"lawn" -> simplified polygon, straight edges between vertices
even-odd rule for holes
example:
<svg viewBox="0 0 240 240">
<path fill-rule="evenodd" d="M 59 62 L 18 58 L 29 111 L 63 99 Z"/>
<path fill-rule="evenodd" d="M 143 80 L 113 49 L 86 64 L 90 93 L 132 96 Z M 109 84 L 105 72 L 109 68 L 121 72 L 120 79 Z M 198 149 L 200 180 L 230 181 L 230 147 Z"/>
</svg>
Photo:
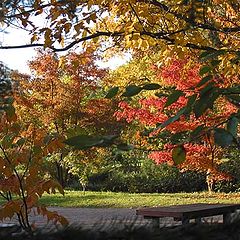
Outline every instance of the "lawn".
<svg viewBox="0 0 240 240">
<path fill-rule="evenodd" d="M 231 193 L 227 194 L 223 193 L 211 193 L 206 192 L 184 193 L 160 193 L 162 194 L 154 193 L 153 194 L 147 193 L 138 193 L 134 194 L 130 193 L 124 193 L 102 192 L 87 192 L 84 194 L 80 191 L 66 191 L 64 196 L 58 193 L 54 194 L 46 194 L 41 198 L 40 202 L 45 205 L 49 206 L 70 207 L 92 207 L 121 208 L 134 208 L 146 206 L 157 206 L 181 204 L 202 203 L 240 203 L 240 193 Z M 0 204 L 4 202 L 0 197 Z"/>
<path fill-rule="evenodd" d="M 102 192 L 86 192 L 85 195 L 80 191 L 66 191 L 65 196 L 59 195 L 61 194 L 44 195 L 40 202 L 48 206 L 75 207 L 88 207 L 127 208 L 133 208 L 147 206 L 151 206 L 170 205 L 179 204 L 202 203 L 240 203 L 240 193 L 231 193 L 227 194 L 223 193 L 215 193 L 209 194 L 208 192 L 194 193 L 178 193 L 172 194 L 166 193 L 156 194 L 158 193 L 150 194 L 145 193 L 137 194 L 124 193 Z"/>
</svg>

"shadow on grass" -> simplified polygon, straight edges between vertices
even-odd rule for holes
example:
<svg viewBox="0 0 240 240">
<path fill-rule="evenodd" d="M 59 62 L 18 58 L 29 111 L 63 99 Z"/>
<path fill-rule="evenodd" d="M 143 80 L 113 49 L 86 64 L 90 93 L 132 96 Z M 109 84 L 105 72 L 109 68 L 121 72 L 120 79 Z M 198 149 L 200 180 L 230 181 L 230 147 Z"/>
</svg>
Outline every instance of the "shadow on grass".
<svg viewBox="0 0 240 240">
<path fill-rule="evenodd" d="M 69 207 L 87 207 L 91 208 L 96 207 L 94 208 L 109 207 L 116 207 L 116 203 L 115 205 L 114 200 L 117 197 L 113 195 L 99 194 L 84 194 L 82 193 L 78 195 L 75 194 L 73 195 L 67 193 L 64 196 L 60 195 L 47 195 L 43 196 L 40 200 L 40 203 L 45 205 L 52 206 L 57 206 L 62 207 L 60 206 Z"/>
</svg>

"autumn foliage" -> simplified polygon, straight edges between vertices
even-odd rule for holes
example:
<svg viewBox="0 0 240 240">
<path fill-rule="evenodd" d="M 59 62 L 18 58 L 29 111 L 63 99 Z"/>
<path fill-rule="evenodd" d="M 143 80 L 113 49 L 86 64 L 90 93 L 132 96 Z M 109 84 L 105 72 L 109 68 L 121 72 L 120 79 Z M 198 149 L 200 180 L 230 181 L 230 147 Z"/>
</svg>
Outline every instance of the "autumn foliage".
<svg viewBox="0 0 240 240">
<path fill-rule="evenodd" d="M 53 193 L 57 190 L 63 194 L 63 190 L 59 183 L 49 178 L 43 178 L 44 170 L 43 172 L 42 166 L 43 160 L 45 156 L 53 151 L 53 148 L 58 148 L 58 144 L 53 144 L 57 140 L 53 138 L 51 139 L 44 130 L 31 124 L 25 124 L 21 121 L 21 117 L 16 114 L 13 106 L 12 106 L 4 112 L 2 112 L 0 116 L 1 120 L 0 127 L 1 131 L 0 136 L 0 167 L 1 171 L 0 182 L 0 195 L 7 202 L 1 206 L 0 213 L 0 220 L 11 218 L 16 215 L 21 226 L 26 231 L 30 232 L 35 228 L 29 221 L 29 214 L 39 214 L 44 216 L 48 219 L 46 220 L 65 225 L 69 222 L 63 217 L 54 212 L 49 211 L 38 203 L 39 198 L 45 193 Z"/>
<path fill-rule="evenodd" d="M 201 94 L 202 86 L 195 88 L 201 80 L 199 73 L 200 64 L 192 61 L 189 57 L 189 59 L 180 60 L 172 59 L 170 65 L 160 68 L 154 67 L 158 75 L 162 80 L 165 87 L 174 91 L 180 91 L 174 103 L 169 103 L 168 98 L 164 96 L 152 97 L 148 97 L 140 100 L 132 106 L 126 102 L 121 102 L 119 105 L 120 110 L 115 114 L 118 120 L 124 119 L 129 123 L 137 121 L 149 132 L 147 139 L 162 139 L 155 146 L 149 142 L 145 147 L 150 150 L 155 149 L 148 156 L 158 164 L 165 163 L 172 165 L 177 164 L 180 169 L 185 170 L 195 170 L 204 172 L 210 174 L 214 180 L 218 180 L 229 179 L 230 177 L 223 173 L 219 172 L 217 167 L 221 160 L 222 154 L 222 148 L 215 145 L 213 134 L 213 130 L 209 129 L 212 125 L 224 126 L 227 120 L 232 114 L 237 112 L 237 108 L 223 98 L 219 99 L 212 108 L 207 110 L 202 116 L 197 116 L 191 113 L 182 115 L 177 119 L 164 127 L 157 127 L 166 121 L 184 107 L 192 96 Z M 222 81 L 220 85 L 216 79 L 212 79 L 211 82 L 219 85 L 219 87 L 230 84 L 227 79 L 222 78 Z M 186 151 L 186 161 L 181 161 L 181 158 L 174 162 L 174 154 L 184 154 Z M 174 136 L 181 140 L 174 140 Z"/>
<path fill-rule="evenodd" d="M 63 170 L 69 171 L 63 160 L 69 152 L 70 147 L 63 144 L 69 139 L 70 145 L 81 150 L 76 156 L 84 156 L 83 150 L 94 147 L 104 147 L 116 144 L 115 139 L 121 132 L 121 125 L 116 122 L 113 116 L 117 102 L 109 99 L 117 96 L 124 86 L 125 90 L 120 96 L 124 98 L 131 98 L 140 93 L 142 97 L 136 101 L 124 101 L 119 104 L 119 109 L 115 114 L 116 118 L 136 125 L 129 134 L 137 138 L 135 142 L 143 150 L 150 152 L 149 157 L 159 164 L 177 165 L 183 171 L 190 169 L 205 172 L 209 182 L 231 178 L 218 170 L 218 165 L 222 158 L 224 147 L 239 143 L 238 133 L 240 100 L 239 95 L 239 45 L 240 23 L 239 14 L 240 6 L 238 0 L 188 1 L 164 0 L 138 1 L 134 0 L 114 1 L 110 0 L 100 1 L 54 1 L 37 0 L 29 1 L 2 1 L 0 9 L 0 21 L 4 30 L 16 24 L 30 32 L 29 44 L 19 45 L 18 38 L 15 45 L 11 46 L 6 43 L 1 44 L 0 49 L 12 49 L 28 47 L 43 47 L 47 52 L 40 50 L 37 58 L 30 62 L 32 76 L 15 73 L 13 77 L 14 81 L 14 96 L 1 97 L 0 136 L 0 194 L 7 200 L 0 210 L 0 220 L 16 214 L 22 227 L 31 233 L 32 227 L 29 222 L 28 215 L 33 208 L 39 214 L 46 215 L 48 219 L 65 224 L 67 220 L 54 213 L 50 213 L 43 207 L 38 206 L 38 200 L 44 192 L 50 192 L 57 188 L 61 193 L 64 185 Z M 98 57 L 95 50 L 107 50 L 111 46 L 117 46 L 122 51 L 144 51 L 144 56 L 149 50 L 157 57 L 148 72 L 136 83 L 136 73 L 131 74 L 106 95 L 106 99 L 100 99 L 103 95 L 99 81 L 107 72 L 96 68 L 95 61 Z M 41 163 L 54 153 L 60 158 L 54 160 L 57 167 L 57 175 L 58 183 L 46 177 Z M 76 51 L 60 57 L 53 52 L 72 49 L 75 45 Z M 142 93 L 149 90 L 156 92 L 154 98 Z M 85 51 L 77 53 L 77 46 L 83 47 Z M 91 134 L 102 135 L 95 138 Z M 44 20 L 38 22 L 39 17 Z M 136 130 L 136 134 L 131 133 Z"/>
<path fill-rule="evenodd" d="M 49 177 L 48 171 L 45 167 L 45 162 L 47 157 L 56 153 L 60 153 L 60 158 L 57 164 L 60 178 L 64 168 L 63 157 L 63 152 L 70 151 L 65 148 L 63 142 L 69 133 L 69 129 L 73 128 L 94 130 L 96 123 L 106 118 L 106 114 L 109 110 L 104 103 L 108 100 L 90 100 L 90 95 L 94 93 L 99 88 L 97 84 L 100 78 L 104 76 L 105 71 L 97 69 L 94 63 L 94 55 L 92 51 L 79 54 L 74 53 L 70 54 L 65 57 L 57 58 L 54 53 L 46 52 L 40 52 L 37 58 L 30 63 L 30 67 L 34 75 L 30 76 L 14 72 L 12 74 L 12 79 L 10 95 L 5 97 L 9 103 L 1 114 L 1 127 L 0 161 L 1 173 L 0 189 L 2 197 L 7 201 L 2 207 L 0 213 L 0 220 L 17 215 L 19 222 L 24 229 L 31 232 L 34 227 L 29 221 L 29 214 L 41 214 L 56 223 L 67 224 L 67 220 L 63 217 L 54 212 L 50 212 L 43 206 L 39 205 L 38 201 L 44 192 L 53 193 L 57 190 L 63 194 L 63 184 L 59 178 L 59 182 Z"/>
</svg>

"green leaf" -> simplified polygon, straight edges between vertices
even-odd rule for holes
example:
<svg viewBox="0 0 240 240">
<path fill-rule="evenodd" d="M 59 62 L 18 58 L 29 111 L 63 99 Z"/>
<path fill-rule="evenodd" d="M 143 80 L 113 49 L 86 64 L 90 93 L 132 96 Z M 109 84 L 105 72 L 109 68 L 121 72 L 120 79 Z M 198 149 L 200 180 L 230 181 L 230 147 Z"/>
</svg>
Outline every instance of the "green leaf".
<svg viewBox="0 0 240 240">
<path fill-rule="evenodd" d="M 117 135 L 99 136 L 83 135 L 79 135 L 77 136 L 71 137 L 64 141 L 65 144 L 75 147 L 77 149 L 83 150 L 86 149 L 93 147 L 106 147 L 112 145 L 114 140 L 115 139 L 119 136 Z"/>
<path fill-rule="evenodd" d="M 15 109 L 12 105 L 8 105 L 5 111 L 7 115 L 7 117 L 11 119 L 12 118 L 15 116 Z"/>
<path fill-rule="evenodd" d="M 201 89 L 200 94 L 201 95 L 207 94 L 211 92 L 209 91 L 213 91 L 214 89 L 218 89 L 214 87 L 214 83 L 212 82 L 210 82 L 210 83 L 205 86 L 205 87 Z"/>
<path fill-rule="evenodd" d="M 209 66 L 202 66 L 200 69 L 199 74 L 202 76 L 211 71 L 213 69 Z"/>
<path fill-rule="evenodd" d="M 13 141 L 16 136 L 15 133 L 11 133 L 9 134 L 4 136 L 1 142 L 2 146 L 6 149 L 11 148 L 9 147 L 13 147 L 12 146 Z"/>
<path fill-rule="evenodd" d="M 121 143 L 123 144 L 119 144 L 118 143 L 117 148 L 122 151 L 127 151 L 132 150 L 135 148 L 133 147 L 135 146 L 131 145 L 125 143 Z"/>
<path fill-rule="evenodd" d="M 128 87 L 127 85 L 125 92 L 121 95 L 124 97 L 131 97 L 136 95 L 141 92 L 142 88 L 138 86 L 134 85 L 129 85 Z"/>
<path fill-rule="evenodd" d="M 206 112 L 207 109 L 213 108 L 214 103 L 216 99 L 220 96 L 221 92 L 219 88 L 214 87 L 214 85 L 213 83 L 209 83 L 208 85 L 203 88 L 200 92 L 200 97 L 195 103 L 193 108 L 193 112 L 194 112 L 196 117 L 198 118 L 199 117 Z"/>
<path fill-rule="evenodd" d="M 186 160 L 186 152 L 185 148 L 181 145 L 182 146 L 175 147 L 172 151 L 172 158 L 175 164 L 178 165 L 182 163 Z"/>
<path fill-rule="evenodd" d="M 32 149 L 32 153 L 33 151 L 34 155 L 38 155 L 38 154 L 42 153 L 42 148 L 39 146 L 33 146 Z"/>
<path fill-rule="evenodd" d="M 197 94 L 193 94 L 195 95 L 192 95 L 188 97 L 188 101 L 186 107 L 186 111 L 184 113 L 185 117 L 186 116 L 191 113 L 192 109 L 193 106 L 197 98 Z"/>
<path fill-rule="evenodd" d="M 203 94 L 198 101 L 197 100 L 194 106 L 193 111 L 196 117 L 197 118 L 198 118 L 206 112 L 206 110 L 212 108 L 215 101 L 219 96 L 220 95 L 219 92 L 215 91 L 210 91 L 212 92 L 206 92 L 206 94 Z"/>
<path fill-rule="evenodd" d="M 205 126 L 203 125 L 201 125 L 197 127 L 191 132 L 190 137 L 192 139 L 193 139 L 199 136 L 199 135 L 205 128 Z"/>
<path fill-rule="evenodd" d="M 199 83 L 198 82 L 197 87 L 199 87 L 205 84 L 213 78 L 213 76 L 212 75 L 208 75 L 204 77 L 203 77 Z"/>
<path fill-rule="evenodd" d="M 87 133 L 86 129 L 85 129 L 82 127 L 78 125 L 72 128 L 68 128 L 67 131 L 66 136 L 67 134 L 67 138 L 69 138 L 79 135 L 87 135 Z"/>
<path fill-rule="evenodd" d="M 105 145 L 106 144 L 112 144 L 115 139 L 119 137 L 119 135 L 108 135 L 100 137 L 103 139 Z"/>
<path fill-rule="evenodd" d="M 169 95 L 165 93 L 159 92 L 154 94 L 156 95 L 155 96 L 159 97 L 160 98 L 164 97 L 168 97 Z"/>
<path fill-rule="evenodd" d="M 171 117 L 161 124 L 157 129 L 162 128 L 163 128 L 176 121 L 180 118 L 181 114 L 182 116 L 186 110 L 186 107 L 184 107 L 178 111 L 173 117 Z"/>
<path fill-rule="evenodd" d="M 103 143 L 104 142 L 103 139 L 102 139 L 98 137 L 94 137 L 86 135 L 79 135 L 74 137 L 68 138 L 68 139 L 64 141 L 64 143 L 70 146 L 72 146 L 76 148 L 77 149 L 83 150 L 84 149 L 91 148 L 91 147 L 99 145 Z"/>
<path fill-rule="evenodd" d="M 211 66 L 214 67 L 218 66 L 221 62 L 220 60 L 212 60 L 211 62 Z"/>
<path fill-rule="evenodd" d="M 193 105 L 195 102 L 197 98 L 197 94 L 194 94 L 188 97 L 187 107 L 188 106 L 189 107 L 193 106 Z"/>
<path fill-rule="evenodd" d="M 230 117 L 227 124 L 227 131 L 231 133 L 235 138 L 237 137 L 238 127 L 239 119 L 234 116 L 232 117 Z"/>
<path fill-rule="evenodd" d="M 156 90 L 162 87 L 158 84 L 156 83 L 151 83 L 149 84 L 145 84 L 143 87 L 144 90 Z"/>
<path fill-rule="evenodd" d="M 224 54 L 227 52 L 224 50 L 209 50 L 211 51 L 206 51 L 201 54 L 200 57 L 201 61 L 204 62 L 210 60 L 214 60 L 219 56 Z"/>
<path fill-rule="evenodd" d="M 174 92 L 170 95 L 169 96 L 165 105 L 165 107 L 168 107 L 169 106 L 175 102 L 179 99 L 179 97 L 183 96 L 184 94 L 182 91 L 178 90 L 174 90 Z"/>
<path fill-rule="evenodd" d="M 211 53 L 209 51 L 205 51 L 200 54 L 200 59 L 204 58 L 205 57 L 209 54 Z"/>
<path fill-rule="evenodd" d="M 9 97 L 7 98 L 6 99 L 6 104 L 13 104 L 14 100 L 14 98 L 13 97 Z"/>
<path fill-rule="evenodd" d="M 233 135 L 229 132 L 226 130 L 222 128 L 215 128 L 214 131 L 214 139 L 216 144 L 222 147 L 226 147 L 231 145 L 233 143 L 234 139 Z"/>
<path fill-rule="evenodd" d="M 110 89 L 105 97 L 105 98 L 110 99 L 114 97 L 118 94 L 119 88 L 120 87 L 114 87 Z"/>
<path fill-rule="evenodd" d="M 231 95 L 226 95 L 226 97 L 228 100 L 230 102 L 235 105 L 235 106 L 240 107 L 240 94 L 229 94 Z"/>
<path fill-rule="evenodd" d="M 25 138 L 21 138 L 15 143 L 19 146 L 22 146 L 26 143 L 27 139 Z"/>
<path fill-rule="evenodd" d="M 229 87 L 224 89 L 224 93 L 228 95 L 229 94 L 235 94 L 240 95 L 240 84 L 236 85 L 232 87 Z"/>
<path fill-rule="evenodd" d="M 187 134 L 188 136 L 188 131 L 181 131 L 174 134 L 171 134 L 170 139 L 171 143 L 174 144 L 179 144 L 183 142 L 186 138 Z"/>
</svg>

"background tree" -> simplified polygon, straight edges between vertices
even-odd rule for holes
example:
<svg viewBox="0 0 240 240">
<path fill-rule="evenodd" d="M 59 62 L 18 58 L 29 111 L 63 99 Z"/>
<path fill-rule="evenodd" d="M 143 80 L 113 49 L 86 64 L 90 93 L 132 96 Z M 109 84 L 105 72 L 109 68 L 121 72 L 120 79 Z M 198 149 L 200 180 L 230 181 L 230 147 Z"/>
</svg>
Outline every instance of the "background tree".
<svg viewBox="0 0 240 240">
<path fill-rule="evenodd" d="M 37 0 L 27 5 L 19 1 L 10 7 L 5 4 L 3 14 L 2 21 L 6 23 L 9 19 L 21 21 L 22 25 L 29 29 L 32 34 L 31 43 L 23 46 L 1 46 L 2 49 L 8 48 L 40 46 L 58 51 L 67 50 L 80 43 L 92 39 L 96 41 L 111 40 L 101 44 L 103 48 L 113 44 L 123 49 L 137 49 L 146 50 L 152 47 L 156 47 L 161 57 L 157 65 L 168 63 L 169 56 L 175 55 L 180 59 L 191 54 L 200 55 L 200 59 L 203 64 L 199 70 L 201 77 L 201 82 L 202 90 L 188 101 L 178 112 L 172 112 L 172 116 L 162 124 L 161 128 L 165 127 L 192 111 L 198 119 L 212 108 L 214 102 L 224 97 L 229 102 L 239 107 L 239 77 L 238 72 L 239 52 L 239 22 L 238 15 L 239 5 L 238 1 L 194 1 L 157 1 L 153 0 L 145 1 L 124 1 L 84 2 L 80 1 L 54 2 L 44 2 Z M 237 135 L 237 125 L 239 121 L 239 112 L 231 116 L 226 120 L 230 128 L 223 125 L 220 129 L 213 120 L 208 128 L 208 133 L 214 128 L 214 142 L 226 146 L 239 143 Z M 154 89 L 162 90 L 160 94 L 166 94 L 165 90 L 156 85 L 129 85 L 121 96 L 126 97 L 132 97 L 143 90 Z M 32 20 L 33 14 L 41 16 L 43 12 L 47 17 L 49 25 L 43 27 L 35 25 Z M 220 86 L 223 79 L 237 79 L 233 85 Z M 175 94 L 169 96 L 167 101 L 173 103 L 177 101 L 176 92 L 167 91 L 167 94 Z M 116 95 L 119 89 L 113 88 L 110 95 Z M 199 85 L 191 86 L 198 91 Z M 61 44 L 61 48 L 56 47 L 57 42 Z M 39 42 L 43 35 L 44 43 Z M 96 140 L 96 145 L 102 145 Z M 204 132 L 197 135 L 203 135 Z M 21 8 L 17 7 L 22 4 Z"/>
<path fill-rule="evenodd" d="M 47 132 L 53 136 L 58 135 L 64 138 L 69 137 L 73 137 L 78 134 L 117 134 L 120 130 L 121 126 L 113 116 L 114 109 L 117 105 L 116 101 L 101 98 L 100 80 L 106 74 L 106 70 L 99 69 L 94 62 L 97 57 L 91 48 L 90 50 L 80 53 L 71 53 L 65 56 L 58 58 L 54 53 L 46 52 L 40 52 L 37 58 L 29 63 L 33 74 L 31 77 L 18 74 L 15 75 L 16 83 L 18 90 L 17 96 L 18 108 L 26 122 L 30 122 L 37 126 L 45 128 Z M 69 174 L 70 166 L 65 159 L 71 153 L 71 149 L 67 146 L 62 148 L 47 158 L 50 164 L 49 167 L 53 164 L 55 170 L 50 172 L 55 175 L 59 182 L 64 187 L 69 179 Z M 81 156 L 78 161 L 83 161 Z M 75 158 L 80 155 L 77 152 Z M 93 154 L 91 160 L 94 161 Z"/>
<path fill-rule="evenodd" d="M 168 98 L 156 92 L 157 97 L 149 97 L 144 99 L 140 99 L 134 103 L 121 102 L 119 106 L 121 110 L 116 113 L 118 120 L 123 118 L 130 123 L 137 120 L 141 125 L 145 127 L 145 131 L 142 131 L 142 137 L 146 139 L 148 143 L 144 147 L 149 150 L 156 149 L 148 156 L 155 160 L 158 164 L 166 162 L 171 165 L 178 164 L 181 169 L 186 170 L 197 170 L 207 173 L 207 181 L 209 184 L 209 190 L 212 190 L 212 182 L 216 180 L 220 180 L 229 178 L 226 174 L 220 173 L 217 166 L 220 162 L 223 151 L 215 145 L 213 135 L 221 134 L 221 127 L 213 133 L 205 130 L 213 123 L 219 127 L 226 124 L 228 118 L 232 116 L 237 112 L 237 108 L 229 103 L 224 99 L 220 99 L 212 106 L 213 110 L 208 110 L 203 116 L 197 116 L 197 111 L 201 111 L 200 105 L 195 114 L 186 113 L 182 116 L 175 115 L 175 119 L 169 118 L 172 114 L 175 114 L 187 104 L 191 103 L 192 98 L 197 97 L 197 94 L 204 94 L 204 88 L 201 83 L 201 78 L 199 74 L 200 64 L 197 60 L 189 57 L 183 60 L 172 59 L 169 65 L 159 68 L 155 66 L 156 71 L 155 75 L 162 79 L 161 81 L 166 93 L 169 91 L 173 93 Z M 225 79 L 219 87 L 233 83 Z M 220 144 L 223 148 L 226 143 L 222 138 Z M 191 88 L 199 83 L 199 88 L 195 89 Z M 201 130 L 201 137 L 201 141 L 198 135 Z M 186 151 L 187 155 L 186 161 L 184 162 Z M 158 152 L 157 149 L 163 149 Z M 217 81 L 213 78 L 212 81 Z M 190 145 L 189 140 L 192 142 Z"/>
</svg>

